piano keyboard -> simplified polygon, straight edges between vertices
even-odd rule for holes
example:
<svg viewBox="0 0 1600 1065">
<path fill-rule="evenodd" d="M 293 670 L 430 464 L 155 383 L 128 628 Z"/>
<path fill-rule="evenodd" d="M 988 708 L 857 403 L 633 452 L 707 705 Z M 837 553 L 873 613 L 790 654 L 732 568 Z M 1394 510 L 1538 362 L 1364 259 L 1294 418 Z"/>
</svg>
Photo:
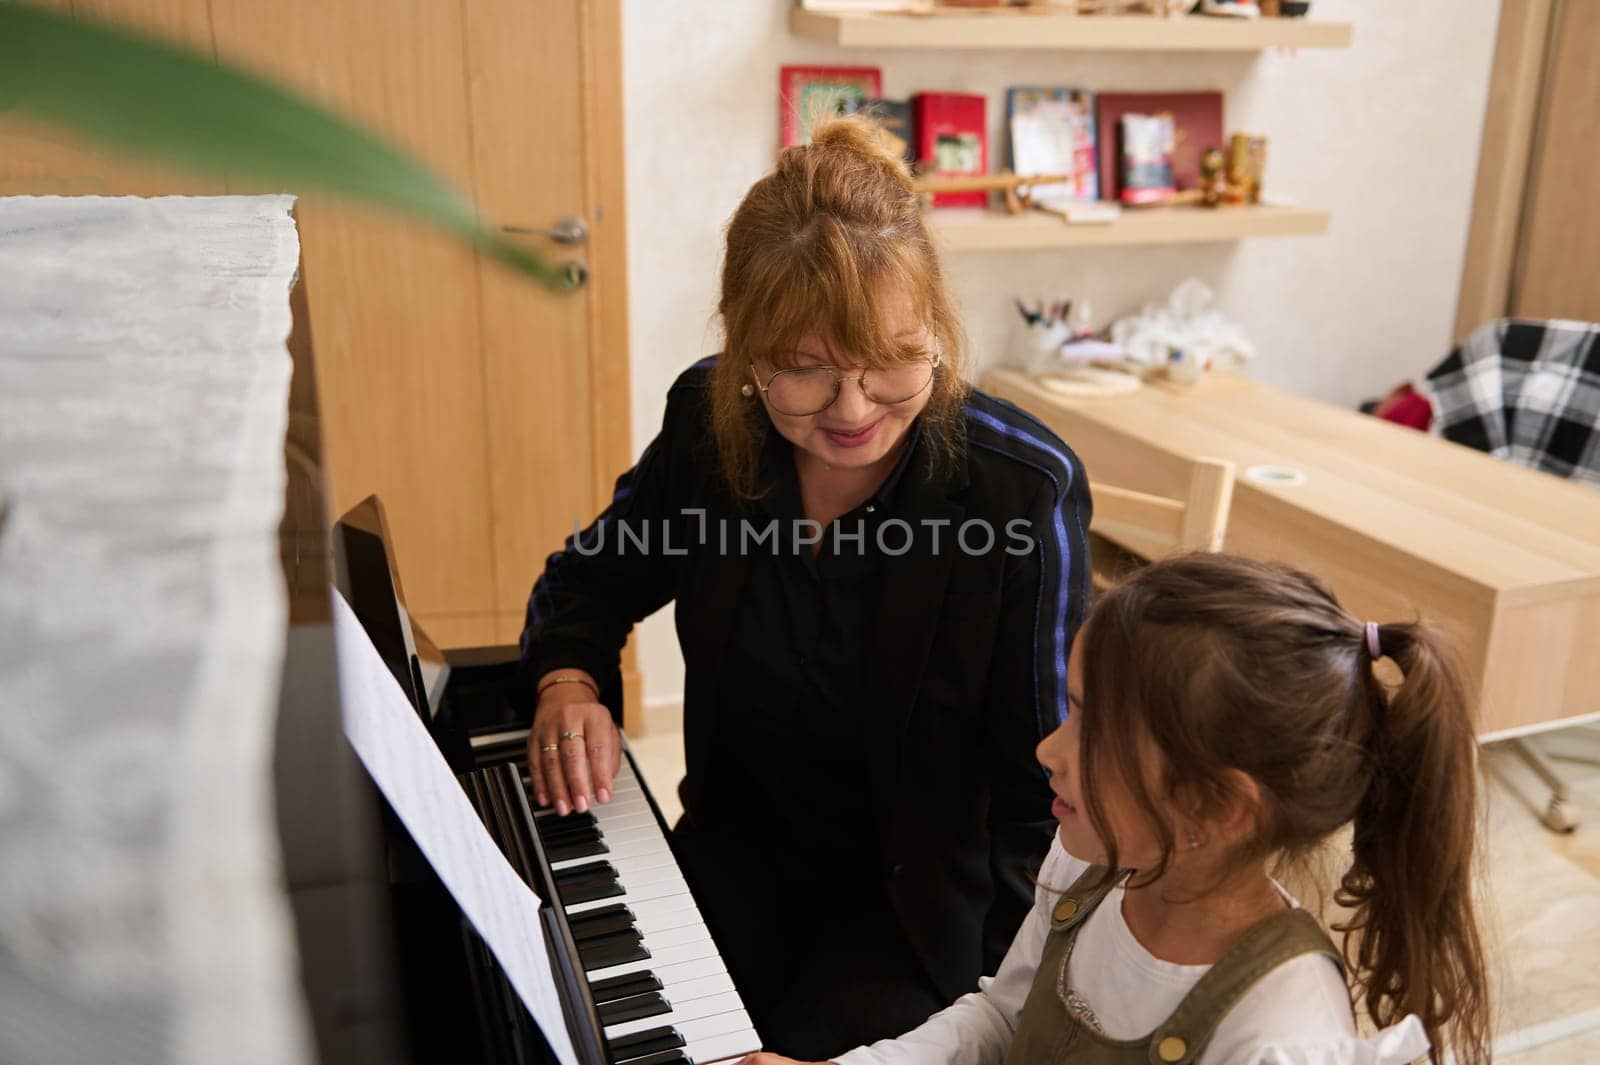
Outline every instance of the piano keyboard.
<svg viewBox="0 0 1600 1065">
<path fill-rule="evenodd" d="M 662 822 L 626 751 L 607 803 L 595 805 L 586 813 L 557 817 L 552 810 L 535 810 L 533 822 L 599 1018 L 606 1054 L 612 1065 L 697 1065 L 732 1058 L 760 1049 L 760 1041 L 669 847 Z M 515 759 L 528 809 L 534 803 L 524 760 Z"/>
</svg>

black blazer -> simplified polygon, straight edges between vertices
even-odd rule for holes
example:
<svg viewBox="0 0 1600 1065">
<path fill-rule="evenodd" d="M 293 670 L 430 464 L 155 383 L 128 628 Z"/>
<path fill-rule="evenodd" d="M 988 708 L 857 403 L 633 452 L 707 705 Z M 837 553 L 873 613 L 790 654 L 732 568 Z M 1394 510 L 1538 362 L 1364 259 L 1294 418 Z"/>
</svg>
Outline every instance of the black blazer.
<svg viewBox="0 0 1600 1065">
<path fill-rule="evenodd" d="M 967 448 L 961 467 L 937 479 L 922 464 L 905 469 L 894 508 L 915 535 L 911 550 L 884 558 L 863 728 L 873 766 L 872 809 L 888 843 L 882 866 L 889 898 L 930 975 L 951 1000 L 970 989 L 981 972 L 993 973 L 1031 903 L 1033 874 L 1054 830 L 1046 779 L 1034 756 L 1035 745 L 1065 714 L 1066 653 L 1082 619 L 1090 588 L 1086 535 L 1092 503 L 1082 465 L 1070 449 L 1038 421 L 1010 404 L 974 390 L 966 404 Z M 669 392 L 663 428 L 633 469 L 620 476 L 612 503 L 600 517 L 549 558 L 530 598 L 522 641 L 522 668 L 531 705 L 533 683 L 552 668 L 582 668 L 600 682 L 602 700 L 621 721 L 620 651 L 633 624 L 672 600 L 685 664 L 684 719 L 687 771 L 681 796 L 692 819 L 703 796 L 718 708 L 719 666 L 750 562 L 739 550 L 738 519 L 755 511 L 732 496 L 719 474 L 708 418 L 709 358 L 682 373 Z M 986 551 L 982 524 L 966 526 L 965 549 L 957 538 L 965 523 L 982 521 L 994 530 L 995 544 Z"/>
</svg>

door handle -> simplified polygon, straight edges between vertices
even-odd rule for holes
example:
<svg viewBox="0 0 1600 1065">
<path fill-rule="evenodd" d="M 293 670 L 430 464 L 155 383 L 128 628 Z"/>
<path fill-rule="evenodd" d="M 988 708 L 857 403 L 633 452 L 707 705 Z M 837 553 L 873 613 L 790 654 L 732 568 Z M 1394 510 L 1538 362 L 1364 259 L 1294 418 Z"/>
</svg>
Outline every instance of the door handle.
<svg viewBox="0 0 1600 1065">
<path fill-rule="evenodd" d="M 527 226 L 502 226 L 504 232 L 518 234 L 540 236 L 562 245 L 575 246 L 585 243 L 588 235 L 587 225 L 581 217 L 571 216 L 559 220 L 554 226 L 548 228 Z"/>
</svg>

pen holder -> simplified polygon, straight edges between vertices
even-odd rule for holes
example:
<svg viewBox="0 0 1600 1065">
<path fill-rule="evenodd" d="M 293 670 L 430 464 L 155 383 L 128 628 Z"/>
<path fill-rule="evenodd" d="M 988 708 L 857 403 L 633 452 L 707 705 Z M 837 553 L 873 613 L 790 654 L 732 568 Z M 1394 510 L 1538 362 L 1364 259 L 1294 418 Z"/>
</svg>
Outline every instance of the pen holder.
<svg viewBox="0 0 1600 1065">
<path fill-rule="evenodd" d="M 1020 324 L 1021 335 L 1018 341 L 1020 349 L 1016 361 L 1025 368 L 1030 375 L 1037 375 L 1061 368 L 1061 348 L 1072 336 L 1072 328 L 1065 322 L 1060 321 L 1052 323 Z"/>
</svg>

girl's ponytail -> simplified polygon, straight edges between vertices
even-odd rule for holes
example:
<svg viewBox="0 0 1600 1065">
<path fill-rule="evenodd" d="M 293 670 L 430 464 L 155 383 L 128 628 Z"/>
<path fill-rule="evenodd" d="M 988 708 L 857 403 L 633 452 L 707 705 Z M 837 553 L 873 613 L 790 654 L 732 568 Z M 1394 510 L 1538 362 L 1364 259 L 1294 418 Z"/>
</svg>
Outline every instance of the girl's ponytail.
<svg viewBox="0 0 1600 1065">
<path fill-rule="evenodd" d="M 1355 913 L 1339 930 L 1356 933 L 1346 940 L 1367 1012 L 1380 1027 L 1413 1013 L 1421 1019 L 1434 1046 L 1430 1059 L 1438 1065 L 1446 1045 L 1461 1065 L 1481 1065 L 1489 1060 L 1488 1008 L 1484 961 L 1473 908 L 1473 865 L 1476 836 L 1476 742 L 1468 698 L 1457 667 L 1437 635 L 1421 623 L 1379 626 L 1376 636 L 1381 653 L 1397 663 L 1404 678 L 1398 687 L 1388 687 L 1374 674 L 1372 657 L 1364 652 L 1361 664 L 1367 712 L 1351 715 L 1359 734 L 1350 738 L 1365 747 L 1371 759 L 1371 782 L 1354 815 L 1353 865 L 1343 879 L 1336 899 Z"/>
</svg>

